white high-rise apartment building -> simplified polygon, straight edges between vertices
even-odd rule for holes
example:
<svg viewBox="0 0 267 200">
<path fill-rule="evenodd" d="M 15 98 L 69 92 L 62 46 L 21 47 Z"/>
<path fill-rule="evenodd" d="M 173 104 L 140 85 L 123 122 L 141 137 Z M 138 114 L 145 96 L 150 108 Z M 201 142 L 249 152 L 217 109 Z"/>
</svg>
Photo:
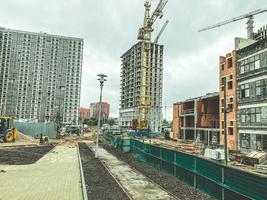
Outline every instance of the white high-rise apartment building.
<svg viewBox="0 0 267 200">
<path fill-rule="evenodd" d="M 134 46 L 121 56 L 122 61 L 121 76 L 121 95 L 120 108 L 119 125 L 123 128 L 131 128 L 133 124 L 133 119 L 138 119 L 138 109 L 140 97 L 141 73 L 141 41 L 134 45 Z M 162 94 L 163 72 L 163 45 L 151 43 L 151 67 L 152 65 L 151 73 L 150 88 L 151 104 L 150 127 L 151 131 L 161 131 L 162 115 Z"/>
<path fill-rule="evenodd" d="M 12 116 L 18 119 L 24 119 L 41 122 L 61 120 L 64 123 L 77 123 L 79 114 L 82 64 L 83 54 L 83 39 L 77 38 L 52 35 L 44 33 L 37 33 L 14 30 L 10 29 L 0 28 L 0 115 L 7 116 Z"/>
</svg>

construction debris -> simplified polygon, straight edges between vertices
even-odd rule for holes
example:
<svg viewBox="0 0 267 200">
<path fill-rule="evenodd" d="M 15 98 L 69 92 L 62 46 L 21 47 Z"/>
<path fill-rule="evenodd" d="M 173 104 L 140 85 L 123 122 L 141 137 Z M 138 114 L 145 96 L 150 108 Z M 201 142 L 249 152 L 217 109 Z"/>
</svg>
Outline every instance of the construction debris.
<svg viewBox="0 0 267 200">
<path fill-rule="evenodd" d="M 263 163 L 266 159 L 266 154 L 267 156 L 266 152 L 260 152 L 254 151 L 248 154 L 244 157 L 244 161 L 243 162 L 248 165 L 254 166 L 255 164 L 259 164 Z"/>
</svg>

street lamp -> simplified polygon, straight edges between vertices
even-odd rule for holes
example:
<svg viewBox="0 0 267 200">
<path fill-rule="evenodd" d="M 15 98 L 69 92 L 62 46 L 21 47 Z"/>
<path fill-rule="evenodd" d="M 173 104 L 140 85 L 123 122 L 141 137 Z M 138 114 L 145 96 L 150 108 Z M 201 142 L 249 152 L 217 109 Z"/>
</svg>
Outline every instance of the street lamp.
<svg viewBox="0 0 267 200">
<path fill-rule="evenodd" d="M 98 155 L 98 149 L 99 143 L 98 145 L 99 140 L 99 136 L 101 127 L 99 126 L 101 126 L 100 123 L 101 119 L 102 107 L 102 89 L 104 85 L 105 80 L 106 81 L 105 77 L 108 77 L 104 74 L 99 74 L 96 76 L 100 77 L 98 79 L 100 83 L 100 100 L 99 102 L 100 106 L 99 104 L 98 119 L 98 129 L 96 143 L 95 156 L 97 159 Z"/>
</svg>

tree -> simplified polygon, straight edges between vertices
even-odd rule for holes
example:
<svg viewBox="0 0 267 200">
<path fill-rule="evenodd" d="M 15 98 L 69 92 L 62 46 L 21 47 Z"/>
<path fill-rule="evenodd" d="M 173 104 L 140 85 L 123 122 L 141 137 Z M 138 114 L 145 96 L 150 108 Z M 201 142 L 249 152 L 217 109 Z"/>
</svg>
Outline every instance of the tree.
<svg viewBox="0 0 267 200">
<path fill-rule="evenodd" d="M 111 118 L 109 119 L 105 122 L 111 126 L 114 126 L 115 122 L 116 122 L 115 119 Z"/>
<path fill-rule="evenodd" d="M 98 122 L 98 120 L 94 118 L 89 118 L 91 119 L 85 119 L 83 122 L 83 124 L 87 124 L 89 126 L 97 126 Z"/>
<path fill-rule="evenodd" d="M 165 119 L 163 119 L 162 123 L 162 127 L 170 127 L 170 123 Z"/>
</svg>

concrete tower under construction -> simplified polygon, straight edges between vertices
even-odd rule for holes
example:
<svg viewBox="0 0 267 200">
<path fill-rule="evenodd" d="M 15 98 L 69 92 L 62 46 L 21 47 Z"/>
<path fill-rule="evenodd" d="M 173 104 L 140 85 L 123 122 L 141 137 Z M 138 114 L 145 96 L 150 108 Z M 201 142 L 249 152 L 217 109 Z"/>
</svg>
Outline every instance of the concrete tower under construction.
<svg viewBox="0 0 267 200">
<path fill-rule="evenodd" d="M 134 122 L 138 117 L 138 108 L 140 99 L 141 73 L 141 48 L 142 42 L 138 42 L 121 56 L 122 63 L 121 74 L 121 88 L 120 111 L 120 116 L 119 125 L 123 128 L 131 128 L 134 126 Z M 162 91 L 163 69 L 163 45 L 151 43 L 151 65 L 152 67 L 150 73 L 150 88 L 151 106 L 150 121 L 149 128 L 153 131 L 161 131 L 162 111 Z"/>
</svg>

